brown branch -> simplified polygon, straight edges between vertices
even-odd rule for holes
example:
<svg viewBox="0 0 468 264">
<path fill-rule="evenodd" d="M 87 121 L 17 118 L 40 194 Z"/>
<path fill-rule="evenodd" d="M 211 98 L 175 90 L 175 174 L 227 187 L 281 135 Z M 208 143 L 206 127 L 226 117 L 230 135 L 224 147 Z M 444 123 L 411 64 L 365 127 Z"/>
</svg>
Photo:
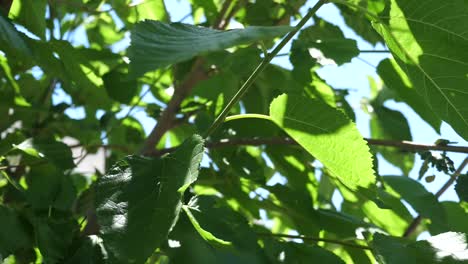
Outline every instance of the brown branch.
<svg viewBox="0 0 468 264">
<path fill-rule="evenodd" d="M 226 147 L 247 145 L 251 146 L 272 145 L 298 145 L 293 139 L 286 137 L 273 137 L 271 138 L 242 138 L 224 139 L 213 142 L 208 142 L 205 144 L 206 148 L 211 149 Z M 393 147 L 411 151 L 433 150 L 466 153 L 468 153 L 468 147 L 462 146 L 446 146 L 430 144 L 429 145 L 406 141 L 400 141 L 376 139 L 365 139 L 369 145 Z M 176 147 L 159 150 L 154 150 L 148 153 L 148 155 L 157 156 L 172 152 L 176 149 Z"/>
<path fill-rule="evenodd" d="M 468 158 L 467 156 L 457 169 L 447 182 L 436 192 L 435 196 L 438 198 L 455 182 L 456 178 L 460 175 L 463 170 L 468 164 Z M 408 237 L 413 233 L 414 233 L 421 222 L 422 220 L 422 215 L 418 215 L 412 222 L 408 227 L 405 232 L 404 231 L 403 237 Z"/>
<path fill-rule="evenodd" d="M 271 233 L 257 233 L 258 236 L 271 237 L 291 238 L 292 239 L 301 239 L 304 241 L 323 242 L 337 244 L 350 247 L 367 250 L 371 250 L 372 248 L 368 246 L 361 245 L 347 242 L 338 240 L 322 238 L 305 236 L 299 235 L 279 234 Z"/>
<path fill-rule="evenodd" d="M 369 145 L 374 145 L 394 147 L 411 151 L 433 150 L 442 151 L 456 152 L 463 153 L 468 153 L 468 146 L 458 146 L 446 145 L 426 144 L 422 144 L 409 141 L 397 141 L 393 140 L 375 139 L 366 139 Z"/>
<path fill-rule="evenodd" d="M 153 151 L 155 147 L 159 142 L 163 135 L 171 128 L 172 128 L 175 117 L 180 108 L 182 102 L 190 92 L 193 87 L 200 81 L 205 79 L 208 77 L 201 67 L 203 62 L 202 59 L 197 59 L 194 64 L 191 71 L 188 76 L 180 86 L 175 87 L 173 95 L 167 106 L 161 114 L 156 125 L 150 133 L 139 152 L 141 155 L 145 155 Z"/>
</svg>

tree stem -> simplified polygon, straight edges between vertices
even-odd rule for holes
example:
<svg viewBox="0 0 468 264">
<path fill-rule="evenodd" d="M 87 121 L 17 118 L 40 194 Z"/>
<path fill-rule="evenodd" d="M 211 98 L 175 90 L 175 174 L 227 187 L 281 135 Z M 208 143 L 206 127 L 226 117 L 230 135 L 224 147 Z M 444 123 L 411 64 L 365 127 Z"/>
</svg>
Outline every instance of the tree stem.
<svg viewBox="0 0 468 264">
<path fill-rule="evenodd" d="M 252 73 L 237 92 L 231 100 L 227 104 L 219 115 L 205 133 L 204 138 L 208 137 L 222 124 L 229 113 L 231 108 L 235 106 L 255 81 L 262 71 L 268 66 L 270 62 L 281 50 L 296 34 L 306 23 L 318 10 L 322 5 L 326 4 L 328 0 L 319 0 L 308 12 L 294 28 L 291 32 L 289 32 L 286 36 L 276 47 L 272 52 L 268 54 Z"/>
</svg>

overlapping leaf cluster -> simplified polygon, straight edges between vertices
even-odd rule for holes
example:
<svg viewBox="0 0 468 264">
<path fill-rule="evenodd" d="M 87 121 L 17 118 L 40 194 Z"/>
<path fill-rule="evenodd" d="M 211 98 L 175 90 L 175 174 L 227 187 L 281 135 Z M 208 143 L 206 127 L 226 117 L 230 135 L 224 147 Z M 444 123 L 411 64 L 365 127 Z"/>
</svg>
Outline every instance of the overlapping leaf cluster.
<svg viewBox="0 0 468 264">
<path fill-rule="evenodd" d="M 347 91 L 330 86 L 317 71 L 326 64 L 344 65 L 361 54 L 356 40 L 347 38 L 331 18 L 314 16 L 307 26 L 300 28 L 287 53 L 292 68 L 269 63 L 229 113 L 232 117 L 206 138 L 199 136 L 206 132 L 262 60 L 279 54 L 268 54 L 277 39 L 292 31 L 304 8 L 317 1 L 256 0 L 186 0 L 191 8 L 188 20 L 174 22 L 164 0 L 75 0 L 71 1 L 14 0 L 10 9 L 7 3 L 0 8 L 0 259 L 7 263 L 310 263 L 318 260 L 329 263 L 463 263 L 467 261 L 468 208 L 466 174 L 459 177 L 455 186 L 461 202 L 441 202 L 418 181 L 407 176 L 414 167 L 416 155 L 393 148 L 368 145 L 356 127 L 356 114 L 346 98 Z M 370 132 L 373 139 L 412 140 L 410 127 L 403 113 L 388 107 L 385 102 L 392 100 L 405 103 L 438 132 L 443 121 L 468 140 L 468 5 L 465 0 L 429 1 L 405 0 L 318 1 L 337 7 L 348 26 L 367 42 L 384 44 L 393 56 L 380 62 L 376 70 L 382 81 L 370 80 L 371 94 L 363 101 L 370 116 Z M 378 155 L 402 170 L 402 176 L 378 175 Z M 150 147 L 144 120 L 157 120 L 155 131 L 164 131 Z M 414 228 L 411 210 L 421 215 L 422 223 Z M 416 237 L 427 230 L 432 236 L 416 243 Z M 234 21 L 245 28 L 227 29 Z M 344 198 L 342 203 L 336 203 L 336 194 Z"/>
</svg>

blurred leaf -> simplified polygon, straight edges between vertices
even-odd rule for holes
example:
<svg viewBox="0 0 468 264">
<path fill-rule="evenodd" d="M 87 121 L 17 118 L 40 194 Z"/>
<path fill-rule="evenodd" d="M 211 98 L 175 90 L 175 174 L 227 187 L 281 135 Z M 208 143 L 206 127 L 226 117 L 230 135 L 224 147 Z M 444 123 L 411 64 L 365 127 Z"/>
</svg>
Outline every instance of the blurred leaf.
<svg viewBox="0 0 468 264">
<path fill-rule="evenodd" d="M 152 159 L 135 156 L 129 156 L 115 165 L 104 177 L 100 178 L 96 187 L 97 199 L 96 197 L 98 219 L 104 244 L 113 263 L 144 262 L 166 239 L 168 234 L 177 220 L 182 205 L 181 201 L 184 192 L 190 184 L 194 182 L 198 175 L 198 169 L 203 153 L 203 141 L 200 136 L 194 136 L 183 143 L 179 149 L 172 154 L 163 158 Z"/>
<path fill-rule="evenodd" d="M 211 196 L 198 196 L 196 206 L 197 210 L 192 210 L 193 215 L 204 229 L 219 239 L 231 242 L 232 246 L 226 247 L 212 246 L 202 239 L 185 217 L 182 216 L 171 235 L 170 239 L 180 242 L 180 247 L 168 248 L 171 263 L 235 263 L 266 263 L 266 257 L 257 242 L 256 235 L 243 216 L 235 212 L 218 199 Z"/>
<path fill-rule="evenodd" d="M 34 219 L 35 237 L 37 245 L 45 263 L 62 263 L 67 253 L 69 247 L 72 243 L 73 236 L 78 229 L 79 228 L 73 219 L 56 219 L 44 217 L 36 217 Z"/>
<path fill-rule="evenodd" d="M 104 87 L 105 87 L 108 95 L 113 99 L 121 103 L 126 104 L 130 103 L 132 98 L 137 94 L 138 89 L 138 85 L 136 80 L 127 78 L 128 73 L 116 69 L 106 73 L 103 77 Z"/>
<path fill-rule="evenodd" d="M 370 120 L 371 136 L 372 138 L 383 139 L 390 139 L 402 141 L 404 140 L 411 141 L 412 137 L 408 122 L 408 121 L 402 113 L 398 111 L 392 110 L 383 106 L 373 104 L 374 114 Z M 406 176 L 412 169 L 414 165 L 415 153 L 406 153 L 396 148 L 382 147 L 377 147 L 377 149 L 387 161 L 400 168 Z"/>
<path fill-rule="evenodd" d="M 279 172 L 283 176 L 287 178 L 287 185 L 294 190 L 301 192 L 305 191 L 309 192 L 314 201 L 317 197 L 317 181 L 314 174 L 314 168 L 310 165 L 315 159 L 305 150 L 297 146 L 274 145 L 270 145 L 265 148 L 265 152 L 273 163 L 273 168 Z"/>
<path fill-rule="evenodd" d="M 126 155 L 130 152 L 136 152 L 143 142 L 145 137 L 145 133 L 142 125 L 139 121 L 132 117 L 128 117 L 122 120 L 118 120 L 117 124 L 112 126 L 112 130 L 110 130 L 109 135 L 109 143 L 122 148 L 113 150 L 114 154 Z"/>
<path fill-rule="evenodd" d="M 448 228 L 444 228 L 438 225 L 434 224 L 429 225 L 429 229 L 430 233 L 434 235 L 449 231 L 452 231 L 466 233 L 468 234 L 468 210 L 458 203 L 453 201 L 442 201 L 441 204 L 447 216 Z"/>
<path fill-rule="evenodd" d="M 352 4 L 348 5 L 342 5 L 338 4 L 336 5 L 340 11 L 345 21 L 346 25 L 352 29 L 356 33 L 365 40 L 370 43 L 374 45 L 378 43 L 382 43 L 383 41 L 381 37 L 373 28 L 370 19 L 372 19 L 372 15 L 376 15 L 382 12 L 385 7 L 385 0 L 351 0 L 347 2 Z"/>
<path fill-rule="evenodd" d="M 9 16 L 14 20 L 25 26 L 27 29 L 42 39 L 45 39 L 46 21 L 46 12 L 47 0 L 14 0 L 10 10 Z"/>
<path fill-rule="evenodd" d="M 206 17 L 206 18 L 211 25 L 219 15 L 218 8 L 216 4 L 220 1 L 206 0 L 189 0 L 192 4 L 192 14 L 196 23 L 198 24 L 199 23 L 196 18 L 200 10 L 203 10 L 204 17 Z"/>
<path fill-rule="evenodd" d="M 455 190 L 460 200 L 463 201 L 468 202 L 468 174 L 464 174 L 459 176 L 458 175 L 455 186 Z"/>
<path fill-rule="evenodd" d="M 16 148 L 21 150 L 28 154 L 37 158 L 44 158 L 48 160 L 54 164 L 54 165 L 63 170 L 74 168 L 75 166 L 72 155 L 71 149 L 65 144 L 61 142 L 55 140 L 51 138 L 30 138 L 15 146 Z"/>
<path fill-rule="evenodd" d="M 26 194 L 27 199 L 34 209 L 39 210 L 49 210 L 52 208 L 64 211 L 70 211 L 73 204 L 76 198 L 77 192 L 69 175 L 65 174 L 56 167 L 49 164 L 33 165 L 30 172 L 26 176 L 28 187 Z"/>
<path fill-rule="evenodd" d="M 104 247 L 102 239 L 95 235 L 91 235 L 83 239 L 78 249 L 74 253 L 73 255 L 68 258 L 64 263 L 69 264 L 79 264 L 83 263 L 92 264 L 97 264 L 104 263 L 107 258 L 107 254 Z"/>
<path fill-rule="evenodd" d="M 425 176 L 425 181 L 428 183 L 430 183 L 434 181 L 436 177 L 435 175 L 430 175 L 426 177 Z"/>
<path fill-rule="evenodd" d="M 14 210 L 3 205 L 0 205 L 0 256 L 4 257 L 22 249 L 26 249 L 32 246 L 33 240 L 33 236 L 28 231 L 30 228 L 25 220 L 21 218 L 19 214 Z"/>
<path fill-rule="evenodd" d="M 88 39 L 92 48 L 101 48 L 102 46 L 106 46 L 114 44 L 120 40 L 124 38 L 124 31 L 118 29 L 111 15 L 103 12 L 94 20 L 90 22 L 85 24 Z"/>
<path fill-rule="evenodd" d="M 157 20 L 166 22 L 170 21 L 168 14 L 165 8 L 164 0 L 145 0 L 136 2 L 128 0 L 118 0 L 113 3 L 114 8 L 119 16 L 127 26 L 132 27 L 136 23 L 143 20 L 148 19 Z"/>
<path fill-rule="evenodd" d="M 464 138 L 468 140 L 468 108 L 465 107 L 468 100 L 466 89 L 468 82 L 466 75 L 468 71 L 468 53 L 466 49 L 468 40 L 465 36 L 468 23 L 468 7 L 464 1 L 444 1 L 430 0 L 425 2 L 424 9 L 420 5 L 420 0 L 391 0 L 391 7 L 388 21 L 373 24 L 383 37 L 400 66 L 404 69 L 421 100 L 425 102 L 435 111 L 436 115 L 449 124 Z"/>
<path fill-rule="evenodd" d="M 9 58 L 17 60 L 23 60 L 31 56 L 31 51 L 19 32 L 15 28 L 11 22 L 0 13 L 0 50 L 6 53 Z"/>
<path fill-rule="evenodd" d="M 402 202 L 401 203 L 400 199 L 384 191 L 379 189 L 379 197 L 390 209 L 384 209 L 380 208 L 374 203 L 366 200 L 362 206 L 362 210 L 367 218 L 374 224 L 382 228 L 391 235 L 402 236 L 406 230 L 409 224 L 413 219 L 413 217 Z"/>
<path fill-rule="evenodd" d="M 376 233 L 372 244 L 378 259 L 383 263 L 406 263 L 410 264 L 429 263 L 465 263 L 468 259 L 468 247 L 466 238 L 466 234 L 453 232 L 450 232 L 431 237 L 426 240 L 418 241 L 415 242 L 401 238 L 395 237 L 391 237 Z"/>
<path fill-rule="evenodd" d="M 190 207 L 183 205 L 183 209 L 193 226 L 202 238 L 213 246 L 218 247 L 229 247 L 233 244 L 231 242 L 222 240 L 222 239 L 217 238 L 211 233 L 202 228 L 196 219 L 190 211 Z"/>
<path fill-rule="evenodd" d="M 359 55 L 359 50 L 357 46 L 357 42 L 354 40 L 345 38 L 339 27 L 331 24 L 315 16 L 315 24 L 302 30 L 297 40 L 294 41 L 292 52 L 295 52 L 296 49 L 300 49 L 309 51 L 312 57 L 320 64 L 327 64 L 327 60 L 333 60 L 336 64 L 341 65 L 347 62 L 351 62 L 351 59 Z M 322 54 L 315 51 L 311 51 L 310 49 L 314 49 L 320 51 Z"/>
<path fill-rule="evenodd" d="M 386 183 L 392 187 L 396 192 L 400 194 L 402 199 L 406 200 L 418 213 L 424 217 L 432 220 L 434 224 L 445 226 L 447 221 L 445 213 L 443 208 L 434 195 L 426 190 L 422 184 L 410 178 L 402 176 L 384 176 L 383 179 Z"/>
<path fill-rule="evenodd" d="M 332 175 L 336 177 L 351 190 L 360 192 L 371 199 L 375 199 L 375 179 L 374 172 L 372 168 L 372 158 L 366 143 L 353 123 L 341 112 L 315 99 L 309 99 L 301 96 L 281 95 L 272 102 L 270 109 L 270 114 L 275 123 L 282 128 L 295 140 L 311 154 L 326 166 L 330 171 Z"/>
<path fill-rule="evenodd" d="M 132 33 L 132 43 L 129 49 L 130 67 L 130 75 L 137 77 L 146 72 L 184 61 L 188 60 L 198 55 L 221 50 L 237 45 L 250 43 L 283 35 L 291 30 L 291 27 L 286 26 L 278 27 L 252 27 L 244 29 L 237 29 L 226 31 L 222 31 L 185 24 L 179 23 L 168 24 L 156 21 L 148 20 L 137 24 Z"/>
<path fill-rule="evenodd" d="M 313 263 L 317 261 L 317 259 L 324 263 L 346 263 L 337 256 L 331 252 L 321 247 L 308 245 L 305 243 L 299 243 L 278 241 L 271 238 L 266 238 L 262 240 L 265 245 L 265 249 L 270 259 L 270 263 Z"/>
</svg>

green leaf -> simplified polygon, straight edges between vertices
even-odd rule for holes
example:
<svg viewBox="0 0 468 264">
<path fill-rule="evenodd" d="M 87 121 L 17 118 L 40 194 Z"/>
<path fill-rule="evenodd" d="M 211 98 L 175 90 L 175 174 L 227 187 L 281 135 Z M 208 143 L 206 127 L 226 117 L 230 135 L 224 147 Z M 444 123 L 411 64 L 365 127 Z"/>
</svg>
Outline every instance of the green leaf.
<svg viewBox="0 0 468 264">
<path fill-rule="evenodd" d="M 145 0 L 137 2 L 131 2 L 127 0 L 118 0 L 113 2 L 113 6 L 116 12 L 123 21 L 128 27 L 132 27 L 137 22 L 145 19 L 149 19 L 161 21 L 165 21 L 166 22 L 170 20 L 163 0 Z"/>
<path fill-rule="evenodd" d="M 408 122 L 404 115 L 398 111 L 392 110 L 383 106 L 380 106 L 373 104 L 374 112 L 370 121 L 371 135 L 372 138 L 383 139 L 390 139 L 402 141 L 403 140 L 411 141 L 412 137 Z M 382 147 L 378 147 L 376 148 L 387 161 L 400 168 L 406 176 L 413 168 L 415 156 L 414 153 L 406 153 L 396 148 Z"/>
<path fill-rule="evenodd" d="M 107 93 L 109 97 L 121 103 L 126 104 L 130 103 L 132 98 L 137 94 L 138 89 L 138 85 L 136 80 L 127 78 L 128 73 L 116 69 L 106 73 L 103 77 L 104 86 L 106 89 Z"/>
<path fill-rule="evenodd" d="M 311 163 L 315 160 L 310 154 L 303 149 L 297 146 L 274 145 L 270 145 L 265 148 L 265 152 L 273 163 L 273 167 L 283 176 L 287 178 L 287 185 L 297 191 L 304 191 L 309 192 L 311 197 L 315 200 L 317 193 L 316 189 L 311 187 L 310 185 L 317 186 L 317 181 L 312 167 L 306 164 Z M 326 176 L 321 179 L 327 178 Z"/>
<path fill-rule="evenodd" d="M 195 229 L 203 239 L 212 245 L 216 247 L 229 247 L 233 244 L 229 241 L 225 241 L 214 236 L 213 234 L 206 230 L 201 227 L 197 220 L 190 211 L 190 207 L 183 205 L 183 209 L 192 224 Z"/>
<path fill-rule="evenodd" d="M 456 181 L 455 190 L 457 194 L 461 201 L 463 201 L 468 202 L 468 174 L 463 174 L 458 177 Z"/>
<path fill-rule="evenodd" d="M 61 142 L 55 140 L 51 138 L 38 138 L 36 139 L 30 138 L 15 146 L 16 148 L 21 150 L 27 154 L 37 158 L 45 158 L 51 162 L 60 169 L 65 170 L 70 169 L 75 167 L 73 160 L 71 149 L 65 144 Z"/>
<path fill-rule="evenodd" d="M 391 209 L 384 209 L 380 208 L 374 203 L 369 201 L 365 201 L 361 208 L 367 218 L 374 224 L 382 228 L 390 234 L 397 236 L 402 236 L 406 230 L 409 224 L 413 218 L 411 214 L 400 200 L 400 199 L 384 191 L 379 189 L 379 198 Z"/>
<path fill-rule="evenodd" d="M 429 225 L 429 230 L 431 234 L 441 234 L 439 233 L 450 231 L 466 233 L 468 234 L 468 210 L 459 203 L 451 201 L 445 201 L 441 203 L 447 216 L 448 228 L 444 228 L 438 225 L 434 224 Z"/>
<path fill-rule="evenodd" d="M 212 24 L 219 15 L 218 9 L 215 3 L 215 1 L 211 0 L 190 0 L 190 1 L 192 5 L 192 14 L 195 24 L 199 24 L 200 23 L 200 19 L 206 18 L 209 24 Z"/>
<path fill-rule="evenodd" d="M 302 30 L 297 40 L 294 42 L 292 50 L 293 52 L 297 49 L 305 50 L 314 49 L 321 51 L 323 54 L 318 54 L 312 53 L 312 56 L 318 63 L 323 64 L 326 59 L 332 59 L 336 64 L 341 65 L 351 61 L 351 59 L 359 55 L 359 50 L 357 46 L 357 42 L 354 40 L 345 38 L 339 27 L 326 22 L 327 21 L 314 17 L 315 24 Z"/>
<path fill-rule="evenodd" d="M 338 264 L 344 263 L 344 261 L 337 256 L 331 252 L 321 247 L 317 246 L 311 246 L 303 244 L 289 242 L 287 247 L 285 251 L 285 256 L 284 263 L 294 263 L 299 261 L 299 263 L 312 263 L 318 260 L 323 263 Z"/>
<path fill-rule="evenodd" d="M 130 75 L 137 77 L 149 71 L 166 66 L 188 60 L 196 56 L 207 53 L 221 50 L 238 45 L 250 43 L 283 35 L 291 30 L 291 27 L 286 26 L 270 27 L 251 27 L 244 29 L 237 29 L 226 31 L 222 31 L 185 24 L 179 23 L 174 23 L 168 24 L 156 21 L 146 20 L 146 21 L 138 23 L 132 31 L 132 41 L 128 53 L 131 61 L 130 66 Z"/>
<path fill-rule="evenodd" d="M 72 243 L 74 232 L 78 231 L 78 227 L 76 221 L 70 218 L 64 219 L 60 219 L 48 217 L 38 217 L 33 219 L 34 223 L 35 235 L 37 246 L 40 251 L 45 263 L 62 263 L 68 250 Z"/>
<path fill-rule="evenodd" d="M 62 211 L 70 211 L 76 198 L 76 190 L 70 176 L 65 174 L 58 168 L 50 164 L 43 164 L 39 165 L 31 166 L 31 171 L 26 176 L 26 180 L 28 187 L 26 194 L 27 199 L 34 209 L 39 210 L 48 210 L 52 208 L 61 210 Z"/>
<path fill-rule="evenodd" d="M 439 131 L 441 123 L 440 118 L 436 114 L 435 110 L 424 100 L 421 100 L 421 97 L 418 93 L 406 74 L 401 67 L 397 64 L 395 60 L 389 59 L 385 59 L 378 64 L 377 71 L 384 82 L 386 87 L 392 90 L 396 95 L 395 101 L 403 101 L 411 107 L 417 114 L 437 131 Z"/>
<path fill-rule="evenodd" d="M 182 205 L 181 201 L 185 189 L 197 179 L 199 166 L 203 153 L 203 141 L 200 136 L 196 135 L 185 141 L 173 154 L 162 158 L 152 159 L 135 156 L 130 156 L 119 162 L 103 177 L 99 179 L 96 188 L 97 214 L 105 247 L 114 263 L 126 263 L 130 262 L 143 263 L 167 238 L 168 234 L 177 220 Z"/>
<path fill-rule="evenodd" d="M 338 263 L 340 264 L 345 262 L 337 256 L 331 252 L 319 246 L 312 246 L 305 243 L 284 242 L 266 238 L 262 240 L 265 245 L 265 249 L 270 259 L 270 263 L 315 263 L 318 259 L 322 263 L 328 263 L 333 264 Z"/>
<path fill-rule="evenodd" d="M 400 65 L 405 71 L 419 95 L 420 99 L 425 101 L 438 116 L 449 124 L 464 138 L 468 140 L 468 109 L 466 105 L 468 94 L 466 90 L 468 83 L 468 54 L 467 50 L 468 40 L 466 29 L 468 25 L 468 7 L 464 0 L 455 0 L 443 1 L 433 0 L 425 1 L 424 6 L 417 0 L 391 0 L 390 13 L 387 23 L 387 17 L 381 18 L 386 22 L 375 23 L 375 27 L 383 37 Z"/>
<path fill-rule="evenodd" d="M 32 246 L 33 240 L 32 234 L 29 234 L 27 230 L 30 228 L 22 218 L 14 210 L 3 205 L 0 205 L 0 258 L 5 257 L 17 251 L 22 249 L 26 249 Z"/>
<path fill-rule="evenodd" d="M 203 229 L 209 232 L 215 237 L 223 241 L 230 243 L 230 245 L 219 245 L 213 246 L 213 241 L 210 243 L 205 242 L 195 230 L 192 224 L 186 222 L 186 218 L 181 216 L 181 221 L 178 222 L 173 233 L 171 233 L 171 239 L 180 241 L 181 246 L 178 248 L 173 248 L 169 253 L 170 259 L 176 263 L 224 263 L 228 262 L 239 263 L 264 263 L 264 255 L 257 241 L 257 236 L 252 228 L 244 217 L 227 206 L 222 199 L 212 196 L 207 196 L 203 195 L 197 197 L 196 203 L 192 202 L 189 206 L 197 209 L 191 211 L 194 217 Z M 191 236 L 191 233 L 195 233 L 196 237 Z"/>
<path fill-rule="evenodd" d="M 64 264 L 79 264 L 83 263 L 94 264 L 98 264 L 105 263 L 105 259 L 107 259 L 107 254 L 104 247 L 103 242 L 101 238 L 95 235 L 91 235 L 82 240 L 79 248 L 75 251 L 73 255 L 67 258 Z"/>
<path fill-rule="evenodd" d="M 425 218 L 429 218 L 436 224 L 444 226 L 446 225 L 446 216 L 443 208 L 434 195 L 426 190 L 422 184 L 417 181 L 407 177 L 401 176 L 384 176 L 383 178 L 386 183 L 391 186 L 393 190 L 400 194 L 402 199 L 406 200 L 414 209 Z"/>
<path fill-rule="evenodd" d="M 33 33 L 38 36 L 42 39 L 45 39 L 46 19 L 46 10 L 47 0 L 14 0 L 10 10 L 9 16 L 16 21 L 23 25 L 29 30 Z"/>
<path fill-rule="evenodd" d="M 8 19 L 6 18 L 0 12 L 0 50 L 4 51 L 8 55 L 13 59 L 22 59 L 27 58 L 31 56 L 31 51 L 28 46 L 19 33 Z"/>
<path fill-rule="evenodd" d="M 316 99 L 310 99 L 305 97 L 288 95 L 283 94 L 275 99 L 271 104 L 270 109 L 270 115 L 275 123 L 282 128 L 296 141 L 310 153 L 327 167 L 333 176 L 337 177 L 344 185 L 354 191 L 358 191 L 372 199 L 375 199 L 375 178 L 372 163 L 372 158 L 367 145 L 353 122 L 348 119 L 343 113 Z"/>
<path fill-rule="evenodd" d="M 448 232 L 435 236 L 431 237 L 426 240 L 413 242 L 402 238 L 386 236 L 378 233 L 374 234 L 374 239 L 372 243 L 376 257 L 380 260 L 381 263 L 405 263 L 409 264 L 430 263 L 452 264 L 457 263 L 466 263 L 468 260 L 468 247 L 466 234 L 453 232 Z"/>
</svg>

